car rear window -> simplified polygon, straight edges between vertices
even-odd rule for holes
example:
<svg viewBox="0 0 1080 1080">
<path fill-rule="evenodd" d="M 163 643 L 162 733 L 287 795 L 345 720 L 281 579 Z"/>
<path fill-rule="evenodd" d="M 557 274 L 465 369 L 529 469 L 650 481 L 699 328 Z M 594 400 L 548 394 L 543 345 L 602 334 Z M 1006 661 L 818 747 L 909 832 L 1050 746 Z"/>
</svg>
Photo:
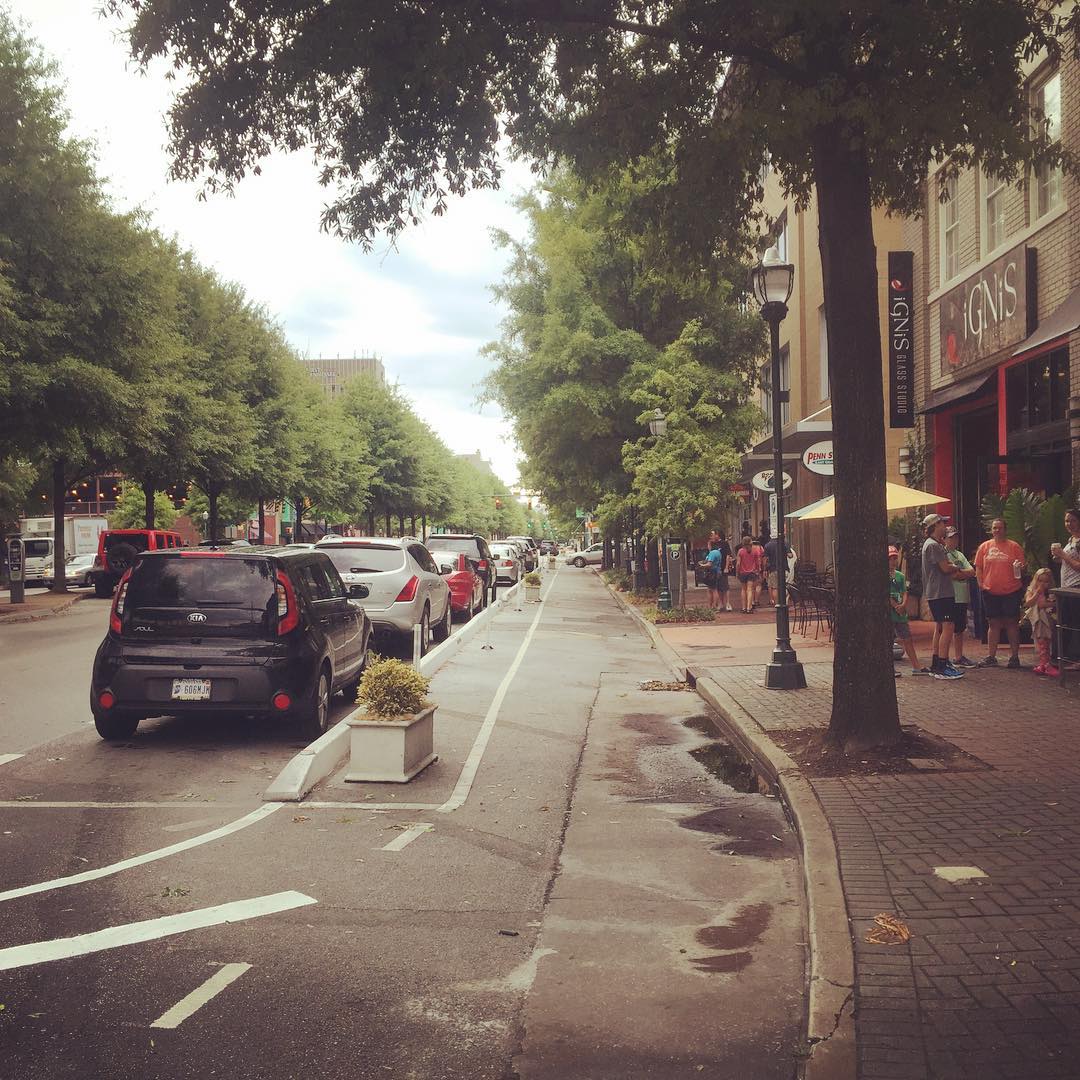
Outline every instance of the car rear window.
<svg viewBox="0 0 1080 1080">
<path fill-rule="evenodd" d="M 104 544 L 106 551 L 119 544 L 128 544 L 139 552 L 147 550 L 149 545 L 149 539 L 148 534 L 136 532 L 134 533 L 105 533 Z"/>
<path fill-rule="evenodd" d="M 146 558 L 138 563 L 129 583 L 128 600 L 133 607 L 210 607 L 217 606 L 264 611 L 275 598 L 276 575 L 268 559 L 252 560 L 176 556 L 171 558 Z"/>
<path fill-rule="evenodd" d="M 404 565 L 404 551 L 398 547 L 366 545 L 329 545 L 319 549 L 327 554 L 340 573 L 364 573 L 400 570 Z"/>
<path fill-rule="evenodd" d="M 28 540 L 24 541 L 24 556 L 28 558 L 36 558 L 48 556 L 50 549 L 49 540 Z"/>
<path fill-rule="evenodd" d="M 434 552 L 438 550 L 445 551 L 460 552 L 472 556 L 479 556 L 478 545 L 476 541 L 468 538 L 452 538 L 433 536 L 427 540 L 427 547 Z"/>
</svg>

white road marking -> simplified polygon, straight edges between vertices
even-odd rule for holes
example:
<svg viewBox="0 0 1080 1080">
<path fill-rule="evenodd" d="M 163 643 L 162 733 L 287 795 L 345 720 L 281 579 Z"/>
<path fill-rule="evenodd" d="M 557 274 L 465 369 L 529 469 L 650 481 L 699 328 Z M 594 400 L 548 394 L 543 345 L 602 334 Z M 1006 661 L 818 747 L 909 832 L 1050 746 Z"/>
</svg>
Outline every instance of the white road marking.
<svg viewBox="0 0 1080 1080">
<path fill-rule="evenodd" d="M 22 753 L 13 753 L 11 754 L 0 754 L 0 765 L 2 765 L 18 759 L 24 756 Z"/>
<path fill-rule="evenodd" d="M 430 803 L 381 803 L 333 801 L 306 801 L 298 804 L 290 804 L 299 809 L 343 809 L 359 811 L 382 812 L 397 810 L 437 810 L 440 804 Z"/>
<path fill-rule="evenodd" d="M 192 806 L 207 806 L 216 809 L 227 809 L 247 805 L 239 802 L 235 803 L 188 801 L 125 801 L 121 802 L 79 801 L 50 801 L 34 799 L 0 800 L 0 809 L 31 809 L 35 808 L 62 809 L 172 809 L 182 808 L 190 810 Z"/>
<path fill-rule="evenodd" d="M 397 852 L 401 850 L 424 833 L 431 831 L 434 827 L 429 823 L 415 823 L 390 842 L 383 846 L 380 850 Z"/>
<path fill-rule="evenodd" d="M 208 1002 L 253 966 L 247 963 L 232 963 L 224 965 L 200 986 L 190 993 L 151 1024 L 150 1028 L 175 1029 L 186 1019 Z"/>
<path fill-rule="evenodd" d="M 284 804 L 270 803 L 261 806 L 254 811 L 222 827 L 200 835 L 188 838 L 175 844 L 112 864 L 65 877 L 16 888 L 0 893 L 0 902 L 93 880 L 169 856 L 216 840 L 254 824 L 279 809 Z"/>
<path fill-rule="evenodd" d="M 284 892 L 233 902 L 174 915 L 123 925 L 68 938 L 26 944 L 0 950 L 0 971 L 80 956 L 109 949 L 153 940 L 197 929 L 259 917 L 318 902 L 313 898 L 295 891 Z"/>
<path fill-rule="evenodd" d="M 495 694 L 451 797 L 436 810 L 440 813 L 449 813 L 461 807 L 468 797 L 504 698 L 524 658 L 545 609 L 540 606 L 510 667 Z"/>
</svg>

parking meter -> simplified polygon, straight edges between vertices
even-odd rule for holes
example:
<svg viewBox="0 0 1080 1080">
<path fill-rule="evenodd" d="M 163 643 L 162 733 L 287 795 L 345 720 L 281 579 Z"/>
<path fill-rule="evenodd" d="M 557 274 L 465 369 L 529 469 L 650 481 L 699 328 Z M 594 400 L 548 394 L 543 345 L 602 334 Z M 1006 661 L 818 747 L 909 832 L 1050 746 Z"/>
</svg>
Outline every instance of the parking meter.
<svg viewBox="0 0 1080 1080">
<path fill-rule="evenodd" d="M 10 583 L 10 603 L 24 603 L 25 597 L 24 574 L 24 548 L 23 541 L 18 537 L 10 537 L 7 542 L 7 555 Z"/>
<path fill-rule="evenodd" d="M 667 570 L 672 606 L 679 608 L 684 606 L 686 586 L 686 546 L 684 540 L 680 538 L 668 538 L 666 544 Z"/>
</svg>

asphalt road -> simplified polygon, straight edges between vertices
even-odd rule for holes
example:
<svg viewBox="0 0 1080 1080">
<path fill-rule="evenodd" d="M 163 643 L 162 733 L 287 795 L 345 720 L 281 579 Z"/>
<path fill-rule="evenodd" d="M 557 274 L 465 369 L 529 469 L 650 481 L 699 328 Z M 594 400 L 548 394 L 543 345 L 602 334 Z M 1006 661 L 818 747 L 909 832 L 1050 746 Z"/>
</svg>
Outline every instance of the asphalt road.
<svg viewBox="0 0 1080 1080">
<path fill-rule="evenodd" d="M 106 745 L 86 722 L 85 680 L 106 607 L 87 600 L 55 619 L 0 629 L 0 674 L 5 716 L 0 775 L 0 1076 L 134 1078 L 471 1078 L 791 1077 L 800 1025 L 805 934 L 794 839 L 776 801 L 728 789 L 689 753 L 707 746 L 700 700 L 692 693 L 645 691 L 641 679 L 668 678 L 645 640 L 589 571 L 563 569 L 549 577 L 543 605 L 509 605 L 434 676 L 438 762 L 405 787 L 346 783 L 339 771 L 298 805 L 262 804 L 260 792 L 300 745 L 288 729 L 243 722 L 151 720 L 127 743 Z"/>
</svg>

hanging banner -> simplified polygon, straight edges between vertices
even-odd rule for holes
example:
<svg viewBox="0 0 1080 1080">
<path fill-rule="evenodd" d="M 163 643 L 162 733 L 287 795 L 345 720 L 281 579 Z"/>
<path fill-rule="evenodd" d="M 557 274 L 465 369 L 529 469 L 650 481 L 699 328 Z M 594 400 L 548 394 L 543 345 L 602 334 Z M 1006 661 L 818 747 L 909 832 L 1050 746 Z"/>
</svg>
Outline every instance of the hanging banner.
<svg viewBox="0 0 1080 1080">
<path fill-rule="evenodd" d="M 888 325 L 889 361 L 890 426 L 894 428 L 911 428 L 915 426 L 913 331 L 913 253 L 909 251 L 889 251 L 888 256 Z"/>
</svg>

